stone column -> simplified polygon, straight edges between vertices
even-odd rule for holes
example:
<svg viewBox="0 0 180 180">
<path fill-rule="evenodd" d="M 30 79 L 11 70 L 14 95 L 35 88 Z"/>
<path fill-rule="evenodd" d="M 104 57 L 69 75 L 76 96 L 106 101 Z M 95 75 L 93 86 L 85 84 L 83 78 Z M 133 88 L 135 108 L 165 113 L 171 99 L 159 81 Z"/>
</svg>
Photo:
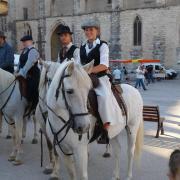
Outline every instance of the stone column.
<svg viewBox="0 0 180 180">
<path fill-rule="evenodd" d="M 74 34 L 73 35 L 74 44 L 78 46 L 82 45 L 81 44 L 81 38 L 82 40 L 81 34 L 80 23 L 79 25 L 80 21 L 79 18 L 81 17 L 79 16 L 81 12 L 82 13 L 84 10 L 84 2 L 86 1 L 82 0 L 74 0 L 73 3 L 74 3 L 74 7 L 73 14 L 74 14 L 72 26 L 72 30 Z"/>
<path fill-rule="evenodd" d="M 162 64 L 164 64 L 165 56 L 165 34 L 164 37 L 162 33 L 161 36 L 155 36 L 153 40 L 153 53 L 152 51 L 153 55 L 154 60 L 155 59 L 159 59 Z"/>
<path fill-rule="evenodd" d="M 120 36 L 120 11 L 121 7 L 122 3 L 121 5 L 121 0 L 112 0 L 112 5 L 111 22 L 111 32 L 110 49 L 110 58 L 113 59 L 120 59 L 121 57 L 121 53 Z"/>
<path fill-rule="evenodd" d="M 39 11 L 38 26 L 38 42 L 37 40 L 38 45 L 38 49 L 40 53 L 42 59 L 45 59 L 45 44 L 46 40 L 45 42 L 46 30 L 46 25 L 45 10 L 45 1 L 43 0 L 39 0 Z"/>
</svg>

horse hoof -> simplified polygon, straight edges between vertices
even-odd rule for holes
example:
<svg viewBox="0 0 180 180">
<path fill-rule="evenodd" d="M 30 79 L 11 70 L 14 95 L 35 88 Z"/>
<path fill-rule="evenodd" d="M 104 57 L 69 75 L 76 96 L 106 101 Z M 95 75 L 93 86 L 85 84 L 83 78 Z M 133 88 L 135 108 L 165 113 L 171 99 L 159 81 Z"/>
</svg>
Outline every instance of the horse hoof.
<svg viewBox="0 0 180 180">
<path fill-rule="evenodd" d="M 38 144 L 38 140 L 37 139 L 33 139 L 32 142 L 32 144 Z"/>
<path fill-rule="evenodd" d="M 57 177 L 50 177 L 49 180 L 59 180 L 59 178 Z"/>
<path fill-rule="evenodd" d="M 16 157 L 15 156 L 10 156 L 8 159 L 8 161 L 12 162 L 13 160 L 14 162 Z"/>
<path fill-rule="evenodd" d="M 47 175 L 52 174 L 53 170 L 51 169 L 45 168 L 43 172 L 43 173 Z"/>
<path fill-rule="evenodd" d="M 104 158 L 108 158 L 112 156 L 111 155 L 110 153 L 104 153 L 103 156 Z"/>
<path fill-rule="evenodd" d="M 13 137 L 9 135 L 8 136 L 7 134 L 6 139 L 11 139 Z"/>
<path fill-rule="evenodd" d="M 13 165 L 18 166 L 22 164 L 22 161 L 20 160 L 15 160 L 13 163 Z"/>
</svg>

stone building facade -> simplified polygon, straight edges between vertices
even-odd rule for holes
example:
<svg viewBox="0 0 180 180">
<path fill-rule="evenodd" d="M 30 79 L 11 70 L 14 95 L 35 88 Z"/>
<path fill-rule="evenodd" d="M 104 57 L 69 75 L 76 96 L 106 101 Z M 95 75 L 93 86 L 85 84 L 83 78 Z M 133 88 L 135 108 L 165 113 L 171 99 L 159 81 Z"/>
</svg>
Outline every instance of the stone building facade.
<svg viewBox="0 0 180 180">
<path fill-rule="evenodd" d="M 32 34 L 34 39 L 35 45 L 41 52 L 41 56 L 47 60 L 56 60 L 59 49 L 58 37 L 56 36 L 57 28 L 60 24 L 68 24 L 74 33 L 73 36 L 74 43 L 79 46 L 84 41 L 83 32 L 81 29 L 81 22 L 90 17 L 95 17 L 100 20 L 101 28 L 101 38 L 109 42 L 111 59 L 129 59 L 133 58 L 156 59 L 160 59 L 163 64 L 176 69 L 180 69 L 179 61 L 180 64 L 180 0 L 97 0 L 30 0 L 9 0 L 9 14 L 5 17 L 0 17 L 0 28 L 4 28 L 8 35 L 8 38 L 18 51 L 20 42 L 19 41 L 20 37 L 26 34 Z"/>
</svg>

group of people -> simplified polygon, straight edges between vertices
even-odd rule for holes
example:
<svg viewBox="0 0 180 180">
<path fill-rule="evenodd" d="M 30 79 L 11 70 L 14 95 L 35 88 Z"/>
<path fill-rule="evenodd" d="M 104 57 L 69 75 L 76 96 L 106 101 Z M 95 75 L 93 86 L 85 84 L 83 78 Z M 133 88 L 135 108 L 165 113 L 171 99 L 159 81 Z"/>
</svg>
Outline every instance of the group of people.
<svg viewBox="0 0 180 180">
<path fill-rule="evenodd" d="M 121 115 L 121 111 L 117 102 L 112 92 L 111 88 L 111 84 L 107 75 L 109 67 L 109 48 L 107 42 L 100 39 L 100 22 L 96 19 L 88 19 L 81 26 L 87 39 L 79 48 L 73 44 L 72 39 L 72 35 L 73 33 L 68 26 L 64 25 L 60 25 L 57 34 L 57 38 L 59 38 L 61 48 L 60 49 L 58 55 L 58 62 L 61 63 L 68 59 L 69 60 L 74 59 L 75 62 L 80 64 L 85 65 L 89 63 L 94 59 L 94 67 L 89 70 L 88 74 L 96 74 L 99 80 L 100 84 L 97 88 L 94 89 L 96 93 L 98 101 L 98 110 L 100 114 L 102 120 L 104 124 L 104 129 L 108 130 L 110 125 L 116 125 L 119 121 L 118 117 Z M 14 73 L 17 79 L 25 79 L 27 83 L 27 99 L 30 103 L 33 108 L 37 106 L 38 100 L 38 87 L 40 76 L 40 70 L 38 67 L 39 52 L 33 45 L 33 39 L 31 35 L 25 35 L 20 39 L 21 43 L 22 41 L 23 49 L 21 53 L 17 71 Z M 11 47 L 6 43 L 6 37 L 2 32 L 0 35 L 0 68 L 7 70 L 12 73 L 14 68 L 14 55 Z M 4 41 L 1 44 L 1 39 Z"/>
</svg>

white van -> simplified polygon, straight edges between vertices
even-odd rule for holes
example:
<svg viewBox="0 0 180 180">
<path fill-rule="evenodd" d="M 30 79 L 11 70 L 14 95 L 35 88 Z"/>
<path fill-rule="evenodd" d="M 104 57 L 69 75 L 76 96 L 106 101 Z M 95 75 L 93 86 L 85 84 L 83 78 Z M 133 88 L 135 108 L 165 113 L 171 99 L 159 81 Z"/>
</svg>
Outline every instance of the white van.
<svg viewBox="0 0 180 180">
<path fill-rule="evenodd" d="M 177 76 L 177 72 L 175 70 L 171 69 L 166 69 L 162 64 L 158 63 L 144 63 L 142 64 L 146 67 L 151 66 L 153 66 L 154 76 L 156 78 L 166 78 L 173 79 Z"/>
</svg>

